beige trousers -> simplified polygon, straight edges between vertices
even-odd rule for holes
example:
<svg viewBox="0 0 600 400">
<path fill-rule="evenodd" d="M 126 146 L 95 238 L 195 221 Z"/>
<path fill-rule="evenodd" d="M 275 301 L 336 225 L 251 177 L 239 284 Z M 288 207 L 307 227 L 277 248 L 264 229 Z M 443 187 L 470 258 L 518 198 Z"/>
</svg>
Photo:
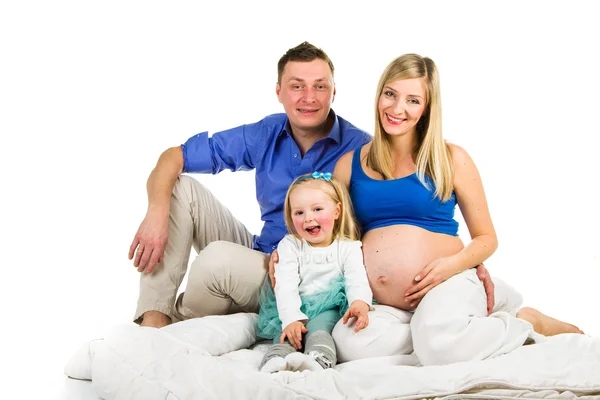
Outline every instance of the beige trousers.
<svg viewBox="0 0 600 400">
<path fill-rule="evenodd" d="M 181 175 L 176 183 L 171 197 L 167 245 L 162 262 L 158 263 L 151 274 L 142 273 L 140 280 L 140 292 L 134 321 L 140 323 L 144 312 L 152 310 L 160 311 L 170 317 L 174 322 L 209 315 L 220 315 L 241 312 L 258 312 L 258 293 L 268 269 L 269 255 L 252 249 L 253 235 L 232 215 L 230 211 L 196 180 L 186 175 Z M 177 292 L 186 273 L 192 245 L 198 254 L 190 267 L 186 289 L 176 300 Z"/>
</svg>

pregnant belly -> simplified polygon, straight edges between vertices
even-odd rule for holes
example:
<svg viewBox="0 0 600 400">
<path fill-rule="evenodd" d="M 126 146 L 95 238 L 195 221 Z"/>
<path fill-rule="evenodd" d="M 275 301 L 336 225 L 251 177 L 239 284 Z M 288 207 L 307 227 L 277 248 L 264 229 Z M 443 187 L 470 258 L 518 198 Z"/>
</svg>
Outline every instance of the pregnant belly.
<svg viewBox="0 0 600 400">
<path fill-rule="evenodd" d="M 407 310 L 412 309 L 404 299 L 404 292 L 414 283 L 414 278 L 423 268 L 436 259 L 455 254 L 462 249 L 463 245 L 459 237 L 431 232 L 415 226 L 407 225 L 395 225 L 375 229 L 368 232 L 362 239 L 363 245 L 364 260 L 369 282 L 375 298 L 379 304 L 384 304 Z"/>
</svg>

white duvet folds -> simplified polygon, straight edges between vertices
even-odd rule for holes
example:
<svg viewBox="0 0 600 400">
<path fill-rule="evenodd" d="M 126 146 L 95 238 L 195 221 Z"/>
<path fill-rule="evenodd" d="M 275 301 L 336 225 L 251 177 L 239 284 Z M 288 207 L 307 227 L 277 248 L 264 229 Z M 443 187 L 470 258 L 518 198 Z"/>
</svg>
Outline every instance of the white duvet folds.
<svg viewBox="0 0 600 400">
<path fill-rule="evenodd" d="M 259 373 L 258 366 L 265 349 L 261 344 L 250 350 L 255 341 L 256 314 L 236 314 L 188 320 L 159 329 L 140 327 L 134 324 L 117 327 L 102 339 L 92 341 L 74 355 L 65 368 L 65 373 L 74 378 L 92 380 L 92 386 L 100 398 L 114 400 L 251 399 L 418 399 L 430 397 L 449 399 L 511 399 L 515 398 L 538 399 L 600 399 L 600 339 L 576 334 L 558 335 L 538 344 L 524 346 L 509 354 L 485 361 L 464 362 L 443 366 L 419 367 L 413 355 L 367 359 L 338 365 L 333 369 L 316 372 L 282 372 L 274 374 Z"/>
</svg>

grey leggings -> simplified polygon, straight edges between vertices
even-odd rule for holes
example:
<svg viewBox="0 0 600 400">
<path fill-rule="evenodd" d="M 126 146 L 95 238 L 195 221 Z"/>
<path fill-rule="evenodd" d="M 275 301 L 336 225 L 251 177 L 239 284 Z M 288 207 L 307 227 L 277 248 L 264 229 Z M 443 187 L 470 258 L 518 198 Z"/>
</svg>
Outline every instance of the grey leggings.
<svg viewBox="0 0 600 400">
<path fill-rule="evenodd" d="M 310 320 L 306 323 L 307 333 L 303 339 L 304 345 L 304 353 L 314 355 L 317 362 L 324 368 L 329 368 L 335 366 L 337 361 L 335 345 L 331 336 L 331 331 L 340 318 L 338 309 L 334 309 L 325 311 Z M 281 344 L 279 342 L 281 333 L 274 338 L 274 343 L 264 356 L 260 364 L 259 369 L 263 367 L 266 362 L 275 357 L 280 357 L 285 358 L 287 355 L 296 351 L 288 342 Z"/>
</svg>

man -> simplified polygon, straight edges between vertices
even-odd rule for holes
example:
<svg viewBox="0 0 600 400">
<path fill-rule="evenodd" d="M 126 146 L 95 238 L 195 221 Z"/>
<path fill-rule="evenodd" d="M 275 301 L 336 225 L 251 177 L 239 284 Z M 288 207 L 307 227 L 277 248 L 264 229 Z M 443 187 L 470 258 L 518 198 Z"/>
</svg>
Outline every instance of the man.
<svg viewBox="0 0 600 400">
<path fill-rule="evenodd" d="M 286 113 L 271 115 L 258 122 L 216 133 L 209 138 L 207 132 L 193 136 L 183 145 L 167 149 L 160 157 L 147 182 L 149 208 L 130 247 L 129 256 L 142 274 L 135 321 L 144 326 L 162 327 L 174 321 L 210 315 L 258 311 L 258 293 L 268 268 L 269 256 L 286 232 L 283 215 L 283 206 L 286 190 L 296 176 L 315 171 L 333 171 L 336 162 L 340 156 L 370 141 L 370 136 L 335 114 L 330 108 L 335 96 L 334 67 L 326 53 L 309 43 L 305 42 L 285 52 L 279 61 L 276 93 Z M 225 169 L 236 170 L 256 169 L 256 193 L 264 225 L 260 236 L 253 236 L 201 183 L 181 173 L 217 173 Z M 185 274 L 192 245 L 199 254 L 191 267 L 186 290 L 175 302 L 176 294 Z"/>
</svg>

